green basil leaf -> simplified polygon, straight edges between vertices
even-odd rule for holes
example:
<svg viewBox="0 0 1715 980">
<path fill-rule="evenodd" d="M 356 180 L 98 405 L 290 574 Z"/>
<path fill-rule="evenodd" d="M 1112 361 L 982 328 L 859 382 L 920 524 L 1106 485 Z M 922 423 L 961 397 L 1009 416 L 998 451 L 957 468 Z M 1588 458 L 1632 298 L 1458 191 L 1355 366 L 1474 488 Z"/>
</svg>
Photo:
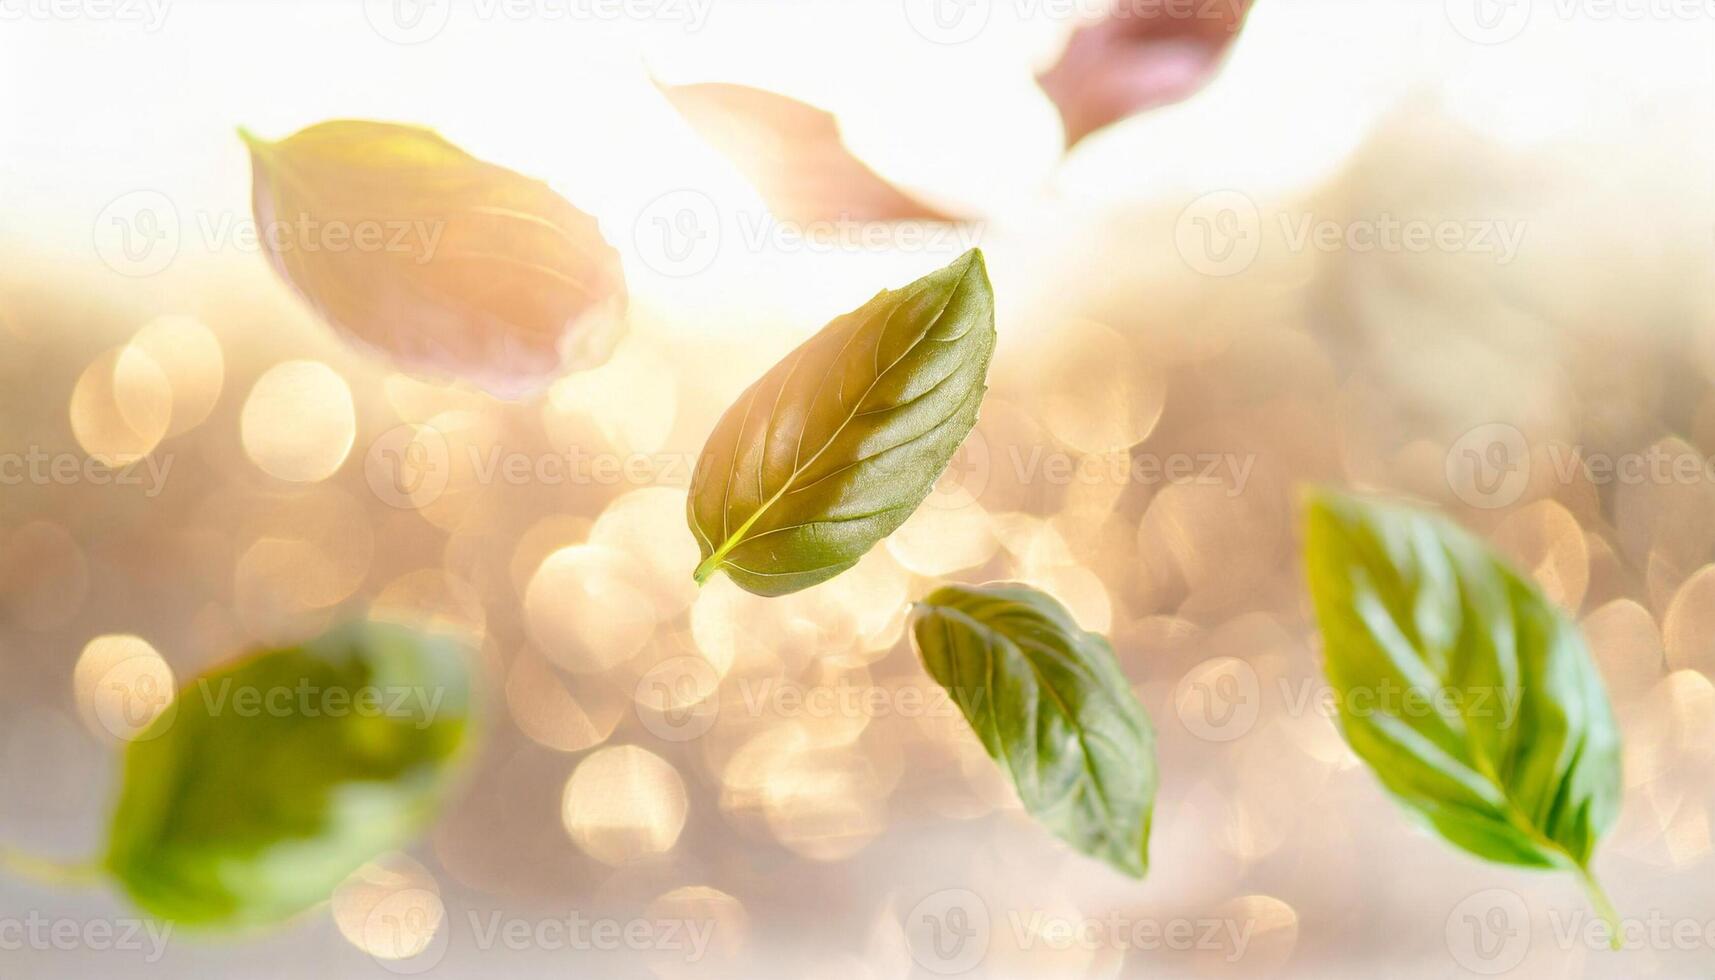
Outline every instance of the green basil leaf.
<svg viewBox="0 0 1715 980">
<path fill-rule="evenodd" d="M 1587 869 L 1597 840 L 1617 816 L 1622 789 L 1619 736 L 1601 680 L 1574 624 L 1480 541 L 1445 519 L 1399 506 L 1323 492 L 1311 496 L 1306 519 L 1308 583 L 1322 632 L 1326 669 L 1346 739 L 1392 794 L 1423 817 L 1447 840 L 1489 861 L 1575 870 L 1607 911 Z"/>
<path fill-rule="evenodd" d="M 898 290 L 884 290 L 857 310 L 836 318 L 753 384 L 724 414 L 704 447 L 689 494 L 688 519 L 704 558 L 694 574 L 700 584 L 721 568 L 742 588 L 765 597 L 792 593 L 836 576 L 904 522 L 919 505 L 975 423 L 995 340 L 993 297 L 980 251 L 971 250 L 944 268 Z"/>
<path fill-rule="evenodd" d="M 409 842 L 434 814 L 470 726 L 471 698 L 467 651 L 452 639 L 382 623 L 359 623 L 340 628 L 302 646 L 261 653 L 208 672 L 188 682 L 168 708 L 127 746 L 120 796 L 112 819 L 105 864 L 140 908 L 164 919 L 191 926 L 242 928 L 275 923 L 327 899 L 341 881 L 365 862 Z"/>
<path fill-rule="evenodd" d="M 608 358 L 620 332 L 626 293 L 618 254 L 602 238 L 597 223 L 543 183 L 471 156 L 426 128 L 366 121 L 330 121 L 312 126 L 276 143 L 240 131 L 253 156 L 253 205 L 260 245 L 280 274 L 333 326 L 363 347 L 388 353 L 410 372 L 463 378 L 502 396 L 519 396 L 546 385 L 565 367 L 590 367 Z"/>
<path fill-rule="evenodd" d="M 1026 586 L 1004 583 L 984 586 L 951 585 L 940 588 L 919 605 L 912 624 L 913 638 L 927 670 L 951 695 L 989 753 L 1007 770 L 1028 813 L 1073 847 L 1138 878 L 1147 870 L 1149 833 L 1157 781 L 1153 731 L 1145 711 L 1133 695 L 1106 638 L 1081 629 L 1059 601 Z"/>
</svg>

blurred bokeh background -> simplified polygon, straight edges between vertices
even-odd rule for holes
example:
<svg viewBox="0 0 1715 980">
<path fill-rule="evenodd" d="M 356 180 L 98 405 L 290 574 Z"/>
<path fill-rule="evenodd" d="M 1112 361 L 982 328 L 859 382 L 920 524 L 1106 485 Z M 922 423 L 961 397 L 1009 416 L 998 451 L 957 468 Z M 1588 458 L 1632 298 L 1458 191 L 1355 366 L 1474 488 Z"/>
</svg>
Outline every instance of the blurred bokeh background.
<svg viewBox="0 0 1715 980">
<path fill-rule="evenodd" d="M 1708 976 L 1715 955 L 1715 8 L 1663 0 L 1261 0 L 1205 89 L 1065 144 L 1060 114 L 1038 81 L 1097 4 L 639 0 L 635 3 L 0 2 L 0 841 L 72 857 L 97 848 L 138 699 L 246 648 L 304 637 L 367 609 L 465 631 L 481 649 L 490 717 L 482 755 L 432 836 L 352 877 L 329 905 L 277 933 L 222 941 L 90 942 L 84 924 L 132 922 L 122 897 L 0 879 L 0 921 L 77 922 L 79 940 L 42 943 L 0 928 L 0 976 L 439 976 L 1028 977 Z M 1328 717 L 1298 566 L 1295 489 L 1306 481 L 1407 493 L 1441 506 L 1494 541 L 1583 624 L 1624 728 L 1626 805 L 1595 863 L 1629 926 L 1624 950 L 1607 951 L 1574 879 L 1479 863 L 1416 827 L 1345 747 Z M 330 117 L 427 124 L 476 155 L 541 178 L 600 221 L 631 286 L 630 330 L 611 360 L 517 403 L 397 371 L 340 341 L 284 285 L 248 239 L 250 168 L 236 125 L 274 139 Z M 757 374 L 833 316 L 974 246 L 988 255 L 1002 338 L 981 423 L 928 504 L 847 576 L 780 600 L 690 582 L 697 551 L 682 514 L 691 464 L 719 413 Z M 1046 588 L 1112 641 L 1158 731 L 1162 777 L 1148 879 L 1136 883 L 1068 851 L 1032 823 L 902 637 L 907 604 L 941 581 L 1000 578 Z M 673 106 L 663 88 L 707 81 L 753 85 L 833 112 L 847 150 L 885 182 L 956 224 L 883 221 L 865 213 L 807 228 Z M 842 187 L 814 187 L 837 218 Z"/>
</svg>

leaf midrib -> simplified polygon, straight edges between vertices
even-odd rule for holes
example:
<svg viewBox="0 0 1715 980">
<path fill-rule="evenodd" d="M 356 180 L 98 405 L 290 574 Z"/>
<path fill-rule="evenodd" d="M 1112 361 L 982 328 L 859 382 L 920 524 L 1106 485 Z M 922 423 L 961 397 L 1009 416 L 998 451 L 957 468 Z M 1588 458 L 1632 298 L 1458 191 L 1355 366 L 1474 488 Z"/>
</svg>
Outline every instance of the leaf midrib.
<svg viewBox="0 0 1715 980">
<path fill-rule="evenodd" d="M 718 569 L 732 551 L 745 542 L 745 536 L 770 509 L 789 492 L 795 482 L 825 453 L 834 445 L 847 426 L 859 416 L 858 409 L 886 376 L 923 344 L 944 315 L 977 263 L 970 262 L 961 277 L 948 288 L 947 296 L 921 336 L 883 369 L 877 373 L 852 405 L 840 423 L 811 457 L 795 467 L 775 493 L 761 505 L 705 559 L 698 565 L 693 578 L 700 584 Z M 723 516 L 727 513 L 731 493 L 730 482 L 721 504 Z M 824 389 L 829 369 L 811 397 L 811 405 Z M 734 436 L 734 468 L 738 460 L 737 443 L 743 427 Z M 852 332 L 854 339 L 867 325 L 867 321 Z M 846 354 L 843 348 L 830 364 L 836 363 Z M 777 410 L 770 414 L 769 431 Z M 766 454 L 767 436 L 761 451 Z M 782 381 L 781 393 L 787 384 Z"/>
</svg>

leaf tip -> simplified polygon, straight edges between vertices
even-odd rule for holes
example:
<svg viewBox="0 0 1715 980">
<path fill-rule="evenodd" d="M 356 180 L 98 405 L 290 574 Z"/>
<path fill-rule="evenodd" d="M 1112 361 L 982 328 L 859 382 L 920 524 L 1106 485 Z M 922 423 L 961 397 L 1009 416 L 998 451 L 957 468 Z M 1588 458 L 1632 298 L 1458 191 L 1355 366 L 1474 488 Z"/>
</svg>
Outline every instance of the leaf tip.
<svg viewBox="0 0 1715 980">
<path fill-rule="evenodd" d="M 974 271 L 980 273 L 986 280 L 987 276 L 986 259 L 980 247 L 971 247 L 952 262 L 948 268 L 958 270 L 962 275 Z"/>
<path fill-rule="evenodd" d="M 241 141 L 253 152 L 262 152 L 272 147 L 273 143 L 258 136 L 244 126 L 236 126 L 236 132 Z"/>
</svg>

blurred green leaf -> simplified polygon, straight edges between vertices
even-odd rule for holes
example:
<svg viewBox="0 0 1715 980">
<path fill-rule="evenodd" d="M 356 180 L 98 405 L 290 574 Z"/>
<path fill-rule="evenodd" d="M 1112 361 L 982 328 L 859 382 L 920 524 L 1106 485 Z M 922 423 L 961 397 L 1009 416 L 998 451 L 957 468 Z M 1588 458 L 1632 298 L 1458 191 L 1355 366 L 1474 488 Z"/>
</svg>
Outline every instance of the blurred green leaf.
<svg viewBox="0 0 1715 980">
<path fill-rule="evenodd" d="M 1326 668 L 1347 740 L 1391 792 L 1451 842 L 1481 857 L 1504 863 L 1571 869 L 1584 878 L 1599 906 L 1607 903 L 1587 871 L 1597 839 L 1616 818 L 1622 790 L 1619 737 L 1603 685 L 1574 624 L 1476 538 L 1442 518 L 1398 506 L 1320 492 L 1309 501 L 1306 545 L 1309 586 L 1324 639 Z"/>
<path fill-rule="evenodd" d="M 1067 843 L 1135 877 L 1143 877 L 1148 865 L 1148 841 L 1157 781 L 1153 733 L 1148 717 L 1132 693 L 1106 638 L 1081 629 L 1061 603 L 1041 592 L 1015 583 L 982 586 L 948 585 L 937 590 L 918 606 L 912 634 L 927 671 L 950 693 L 986 749 L 1009 774 L 1027 811 Z"/>
<path fill-rule="evenodd" d="M 704 558 L 694 573 L 699 584 L 722 569 L 741 587 L 759 595 L 776 596 L 798 591 L 839 575 L 906 520 L 922 502 L 976 421 L 995 340 L 992 291 L 980 251 L 971 250 L 944 268 L 898 290 L 884 290 L 855 311 L 836 318 L 753 384 L 724 414 L 705 445 L 691 487 L 687 516 Z"/>
<path fill-rule="evenodd" d="M 433 815 L 445 791 L 449 769 L 466 742 L 473 708 L 466 649 L 449 638 L 382 623 L 357 623 L 340 628 L 301 646 L 261 653 L 201 675 L 186 684 L 170 707 L 127 746 L 121 792 L 111 825 L 106 865 L 140 908 L 183 925 L 235 929 L 275 923 L 325 900 L 342 880 L 366 861 L 409 842 Z"/>
</svg>

